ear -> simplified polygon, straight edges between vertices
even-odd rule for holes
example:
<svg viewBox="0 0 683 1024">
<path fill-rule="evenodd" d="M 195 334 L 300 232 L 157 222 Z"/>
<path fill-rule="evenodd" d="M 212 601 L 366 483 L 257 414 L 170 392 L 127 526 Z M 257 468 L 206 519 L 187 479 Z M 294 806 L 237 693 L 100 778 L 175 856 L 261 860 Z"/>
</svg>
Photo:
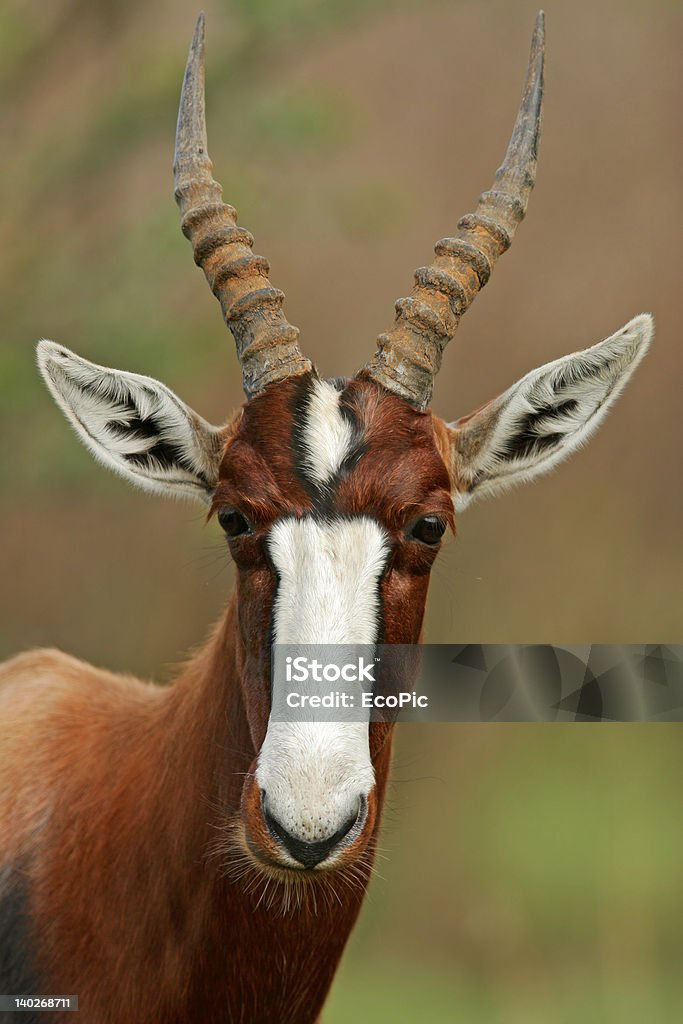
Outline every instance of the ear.
<svg viewBox="0 0 683 1024">
<path fill-rule="evenodd" d="M 585 442 L 602 421 L 647 350 L 653 334 L 654 324 L 651 316 L 644 314 L 635 318 L 614 335 L 589 349 L 564 357 L 532 371 L 504 393 L 472 414 L 449 425 L 456 508 L 462 508 L 475 496 L 493 494 L 510 485 L 528 480 L 550 469 Z"/>
<path fill-rule="evenodd" d="M 207 502 L 216 485 L 222 450 L 221 429 L 210 425 L 178 399 L 174 393 L 154 379 L 93 364 L 52 341 L 40 341 L 37 351 L 39 369 L 52 395 L 81 439 L 100 461 L 144 489 L 175 496 L 191 497 Z"/>
</svg>

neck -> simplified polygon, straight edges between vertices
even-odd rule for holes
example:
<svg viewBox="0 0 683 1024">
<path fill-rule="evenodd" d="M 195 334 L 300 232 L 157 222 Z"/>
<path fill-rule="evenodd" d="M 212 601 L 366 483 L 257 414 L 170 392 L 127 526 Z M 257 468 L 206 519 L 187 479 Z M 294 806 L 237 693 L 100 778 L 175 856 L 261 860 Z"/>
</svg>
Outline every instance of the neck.
<svg viewBox="0 0 683 1024">
<path fill-rule="evenodd" d="M 372 852 L 364 869 L 347 878 L 330 873 L 315 879 L 280 881 L 261 873 L 238 842 L 236 823 L 244 780 L 257 755 L 243 696 L 249 658 L 240 635 L 237 602 L 233 597 L 224 620 L 160 702 L 159 755 L 163 762 L 157 793 L 165 808 L 176 807 L 182 818 L 171 825 L 169 862 L 175 906 L 184 908 L 180 944 L 170 952 L 174 970 L 181 952 L 184 964 L 194 963 L 193 976 L 186 979 L 186 990 L 193 1000 L 192 1013 L 199 1020 L 248 1019 L 252 1024 L 275 1020 L 300 1024 L 316 1021 L 363 900 L 370 874 Z M 371 740 L 380 812 L 387 780 L 391 743 L 386 727 L 371 726 Z M 187 939 L 195 946 L 188 958 Z"/>
</svg>

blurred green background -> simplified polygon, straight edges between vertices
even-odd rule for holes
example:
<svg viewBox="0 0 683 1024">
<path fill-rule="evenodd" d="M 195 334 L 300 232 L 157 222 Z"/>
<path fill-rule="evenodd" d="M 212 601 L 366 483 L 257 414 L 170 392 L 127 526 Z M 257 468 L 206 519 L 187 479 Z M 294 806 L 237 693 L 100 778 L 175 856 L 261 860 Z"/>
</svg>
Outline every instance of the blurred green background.
<svg viewBox="0 0 683 1024">
<path fill-rule="evenodd" d="M 180 0 L 5 0 L 0 6 L 2 136 L 0 241 L 1 529 L 0 655 L 38 644 L 58 646 L 101 665 L 165 679 L 221 612 L 233 579 L 223 541 L 195 509 L 134 492 L 93 463 L 56 410 L 34 371 L 34 342 L 48 335 L 94 360 L 159 377 L 208 418 L 220 423 L 241 400 L 239 372 L 218 310 L 178 228 L 170 170 L 177 97 L 196 9 Z M 681 4 L 552 0 L 548 5 L 547 101 L 539 177 L 527 224 L 464 322 L 437 382 L 435 410 L 449 419 L 464 414 L 540 363 L 598 340 L 644 309 L 656 313 L 658 332 L 652 352 L 597 437 L 556 474 L 467 513 L 434 572 L 426 632 L 432 642 L 680 642 L 683 493 L 681 482 Z M 530 1024 L 670 1022 L 683 1020 L 682 927 L 681 729 L 673 726 L 482 726 L 404 726 L 399 739 L 379 872 L 334 989 L 325 1024 L 349 1021 Z M 305 347 L 325 374 L 351 373 L 365 360 L 417 267 L 493 179 L 515 116 L 535 7 L 499 0 L 207 0 L 209 139 L 218 178 L 271 263 Z"/>
</svg>

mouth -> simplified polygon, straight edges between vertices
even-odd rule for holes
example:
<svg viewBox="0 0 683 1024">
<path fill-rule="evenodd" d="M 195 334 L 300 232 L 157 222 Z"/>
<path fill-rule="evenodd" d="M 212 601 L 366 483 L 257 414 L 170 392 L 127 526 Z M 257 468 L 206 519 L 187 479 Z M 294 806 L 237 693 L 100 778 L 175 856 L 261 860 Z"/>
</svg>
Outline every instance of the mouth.
<svg viewBox="0 0 683 1024">
<path fill-rule="evenodd" d="M 254 867 L 281 881 L 304 881 L 317 879 L 333 870 L 334 865 L 316 865 L 312 867 L 307 867 L 293 860 L 281 855 L 276 859 L 266 853 L 250 839 L 246 830 L 242 825 L 241 832 L 243 837 L 244 847 L 252 861 Z"/>
<path fill-rule="evenodd" d="M 293 835 L 275 816 L 269 805 L 267 792 L 261 790 L 252 778 L 245 781 L 241 812 L 237 824 L 242 850 L 251 859 L 253 866 L 282 878 L 303 880 L 317 878 L 355 865 L 363 858 L 372 832 L 375 816 L 373 793 L 368 797 L 360 795 L 353 813 L 344 820 L 335 831 L 321 836 L 312 831 Z"/>
<path fill-rule="evenodd" d="M 225 874 L 250 897 L 253 913 L 260 910 L 286 917 L 295 912 L 316 916 L 324 909 L 334 915 L 349 900 L 360 903 L 373 874 L 372 844 L 364 845 L 363 851 L 350 862 L 342 863 L 337 861 L 328 867 L 313 869 L 287 866 L 280 861 L 273 860 L 249 842 L 244 824 L 239 817 L 231 827 L 229 865 Z M 227 852 L 223 845 L 223 855 Z"/>
<path fill-rule="evenodd" d="M 357 811 L 348 818 L 333 834 L 319 841 L 307 841 L 298 839 L 287 832 L 269 812 L 267 805 L 267 794 L 262 791 L 262 815 L 271 836 L 277 844 L 279 852 L 278 864 L 299 872 L 318 872 L 331 870 L 338 864 L 345 850 L 352 848 L 362 835 L 367 820 L 368 810 L 368 803 L 364 795 L 360 797 Z"/>
</svg>

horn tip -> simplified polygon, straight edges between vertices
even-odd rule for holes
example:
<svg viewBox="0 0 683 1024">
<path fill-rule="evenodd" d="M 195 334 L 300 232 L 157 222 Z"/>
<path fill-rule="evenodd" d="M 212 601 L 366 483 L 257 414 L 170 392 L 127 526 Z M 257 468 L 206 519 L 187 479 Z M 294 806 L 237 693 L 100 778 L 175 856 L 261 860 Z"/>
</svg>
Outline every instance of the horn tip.
<svg viewBox="0 0 683 1024">
<path fill-rule="evenodd" d="M 196 22 L 190 47 L 186 67 L 186 76 L 190 73 L 196 74 L 198 70 L 203 75 L 204 58 L 205 48 L 205 19 L 204 12 L 200 12 Z"/>
<path fill-rule="evenodd" d="M 205 37 L 205 16 L 203 10 L 199 14 L 196 22 L 190 49 L 190 60 L 199 56 L 200 60 L 203 58 Z"/>
<path fill-rule="evenodd" d="M 543 51 L 545 43 L 545 10 L 539 10 L 536 17 L 535 21 L 532 46 L 535 51 Z"/>
</svg>

